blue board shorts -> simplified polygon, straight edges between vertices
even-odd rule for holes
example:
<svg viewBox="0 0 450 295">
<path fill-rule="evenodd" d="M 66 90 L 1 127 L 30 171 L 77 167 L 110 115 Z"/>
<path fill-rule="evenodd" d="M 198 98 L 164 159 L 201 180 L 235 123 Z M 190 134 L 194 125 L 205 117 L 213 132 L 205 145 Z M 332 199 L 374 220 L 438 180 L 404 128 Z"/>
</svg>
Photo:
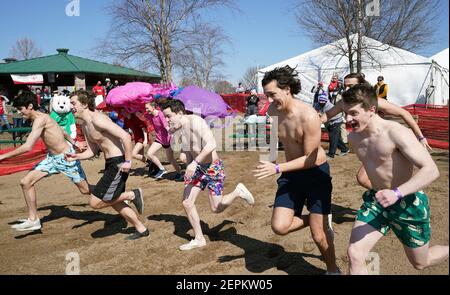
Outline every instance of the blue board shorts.
<svg viewBox="0 0 450 295">
<path fill-rule="evenodd" d="M 324 164 L 310 169 L 283 173 L 282 174 L 277 181 L 278 187 L 274 204 L 274 208 L 281 207 L 288 208 L 294 210 L 296 216 L 300 217 L 305 203 L 310 213 L 315 213 L 325 215 L 331 214 L 331 201 L 332 185 L 329 165 L 325 162 Z"/>
<path fill-rule="evenodd" d="M 61 173 L 68 177 L 73 183 L 77 184 L 87 179 L 85 174 L 82 168 L 79 160 L 70 162 L 65 159 L 65 154 L 59 154 L 55 155 L 48 152 L 46 158 L 34 166 L 32 170 L 36 170 L 46 172 L 48 173 L 47 177 L 48 176 Z M 76 153 L 72 146 L 68 152 L 71 153 Z"/>
</svg>

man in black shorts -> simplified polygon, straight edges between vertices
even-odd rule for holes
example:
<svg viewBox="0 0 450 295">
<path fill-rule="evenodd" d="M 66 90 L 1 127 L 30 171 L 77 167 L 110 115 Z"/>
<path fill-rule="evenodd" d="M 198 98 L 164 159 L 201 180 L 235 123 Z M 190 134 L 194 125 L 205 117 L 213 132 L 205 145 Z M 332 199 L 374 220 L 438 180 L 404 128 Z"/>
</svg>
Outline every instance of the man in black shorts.
<svg viewBox="0 0 450 295">
<path fill-rule="evenodd" d="M 85 91 L 80 90 L 73 93 L 71 97 L 72 110 L 76 118 L 82 122 L 82 127 L 88 143 L 88 149 L 84 152 L 80 154 L 66 154 L 67 160 L 84 160 L 93 157 L 99 150 L 103 151 L 106 161 L 104 174 L 95 187 L 91 192 L 90 206 L 95 209 L 100 209 L 111 206 L 136 228 L 136 232 L 126 238 L 131 241 L 149 235 L 149 231 L 139 219 L 136 213 L 128 206 L 127 202 L 133 202 L 139 214 L 143 214 L 144 202 L 141 188 L 130 191 L 125 191 L 125 186 L 131 164 L 132 154 L 132 145 L 130 135 L 103 114 L 95 111 L 95 99 L 93 95 Z"/>
<path fill-rule="evenodd" d="M 328 232 L 328 214 L 330 214 L 332 185 L 329 168 L 325 152 L 321 146 L 321 121 L 315 110 L 310 106 L 294 98 L 301 88 L 300 81 L 296 78 L 297 72 L 288 66 L 265 73 L 262 83 L 265 93 L 271 103 L 267 113 L 272 117 L 278 117 L 278 134 L 284 148 L 286 159 L 285 163 L 276 164 L 268 161 L 262 161 L 255 171 L 255 176 L 261 179 L 276 174 L 283 173 L 278 180 L 278 186 L 271 223 L 273 231 L 277 234 L 284 235 L 309 226 L 314 241 L 323 256 L 327 269 L 327 274 L 339 274 L 340 272 L 336 264 L 334 246 L 332 237 Z M 302 215 L 302 210 L 305 203 L 309 211 L 309 215 Z"/>
</svg>

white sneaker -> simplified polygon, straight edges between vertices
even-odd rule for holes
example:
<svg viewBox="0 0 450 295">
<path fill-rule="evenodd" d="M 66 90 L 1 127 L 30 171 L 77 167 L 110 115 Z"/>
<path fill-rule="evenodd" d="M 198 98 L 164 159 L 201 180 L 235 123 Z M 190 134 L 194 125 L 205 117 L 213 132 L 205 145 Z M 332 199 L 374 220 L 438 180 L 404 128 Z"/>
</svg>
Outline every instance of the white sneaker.
<svg viewBox="0 0 450 295">
<path fill-rule="evenodd" d="M 11 228 L 14 228 L 18 226 L 18 225 L 23 223 L 27 221 L 29 219 L 25 218 L 19 218 L 19 220 L 18 218 L 12 226 L 11 224 Z"/>
<path fill-rule="evenodd" d="M 36 221 L 30 221 L 32 220 L 28 219 L 25 222 L 11 226 L 18 231 L 30 231 L 37 230 L 41 229 L 41 224 L 39 219 L 34 220 Z"/>
<path fill-rule="evenodd" d="M 206 245 L 206 241 L 199 241 L 195 239 L 193 239 L 188 243 L 180 246 L 179 249 L 182 251 L 190 250 L 193 249 L 205 246 Z"/>
<path fill-rule="evenodd" d="M 253 205 L 255 201 L 253 196 L 250 191 L 246 188 L 244 184 L 240 183 L 239 183 L 236 188 L 240 190 L 242 192 L 241 197 L 249 203 L 247 204 Z"/>
<path fill-rule="evenodd" d="M 16 220 L 12 226 L 11 224 L 11 228 L 15 229 L 16 228 L 21 224 L 29 220 L 27 219 L 29 218 L 20 218 Z"/>
</svg>

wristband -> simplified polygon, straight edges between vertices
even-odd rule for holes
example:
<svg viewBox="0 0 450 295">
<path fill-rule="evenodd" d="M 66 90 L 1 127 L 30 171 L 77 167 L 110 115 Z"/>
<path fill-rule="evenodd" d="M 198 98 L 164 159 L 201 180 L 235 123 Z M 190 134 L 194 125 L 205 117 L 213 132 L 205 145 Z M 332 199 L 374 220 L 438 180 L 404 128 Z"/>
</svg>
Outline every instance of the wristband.
<svg viewBox="0 0 450 295">
<path fill-rule="evenodd" d="M 279 174 L 280 173 L 280 169 L 279 164 L 277 164 L 275 165 L 276 173 L 277 174 Z"/>
<path fill-rule="evenodd" d="M 403 197 L 402 193 L 400 192 L 398 188 L 393 188 L 392 190 L 396 195 L 398 199 L 402 199 Z"/>
<path fill-rule="evenodd" d="M 193 159 L 193 163 L 194 162 L 198 165 L 200 165 L 200 163 L 195 159 Z"/>
<path fill-rule="evenodd" d="M 130 165 L 132 161 L 130 160 L 125 160 L 124 163 L 130 163 Z"/>
<path fill-rule="evenodd" d="M 427 138 L 423 137 L 425 136 L 421 136 L 417 138 L 419 139 L 417 140 L 421 141 Z"/>
</svg>

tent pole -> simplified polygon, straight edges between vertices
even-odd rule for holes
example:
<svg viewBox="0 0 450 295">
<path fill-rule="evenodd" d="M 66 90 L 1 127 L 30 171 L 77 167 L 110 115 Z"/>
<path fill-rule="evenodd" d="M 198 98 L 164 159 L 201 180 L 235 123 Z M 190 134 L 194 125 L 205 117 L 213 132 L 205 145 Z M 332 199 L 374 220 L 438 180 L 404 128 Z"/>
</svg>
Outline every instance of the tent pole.
<svg viewBox="0 0 450 295">
<path fill-rule="evenodd" d="M 417 96 L 416 101 L 417 104 L 417 100 L 420 98 L 420 94 L 422 91 L 426 82 L 432 68 L 432 65 L 431 65 L 424 80 Z M 428 98 L 427 97 L 425 93 L 426 103 L 428 102 Z"/>
</svg>

